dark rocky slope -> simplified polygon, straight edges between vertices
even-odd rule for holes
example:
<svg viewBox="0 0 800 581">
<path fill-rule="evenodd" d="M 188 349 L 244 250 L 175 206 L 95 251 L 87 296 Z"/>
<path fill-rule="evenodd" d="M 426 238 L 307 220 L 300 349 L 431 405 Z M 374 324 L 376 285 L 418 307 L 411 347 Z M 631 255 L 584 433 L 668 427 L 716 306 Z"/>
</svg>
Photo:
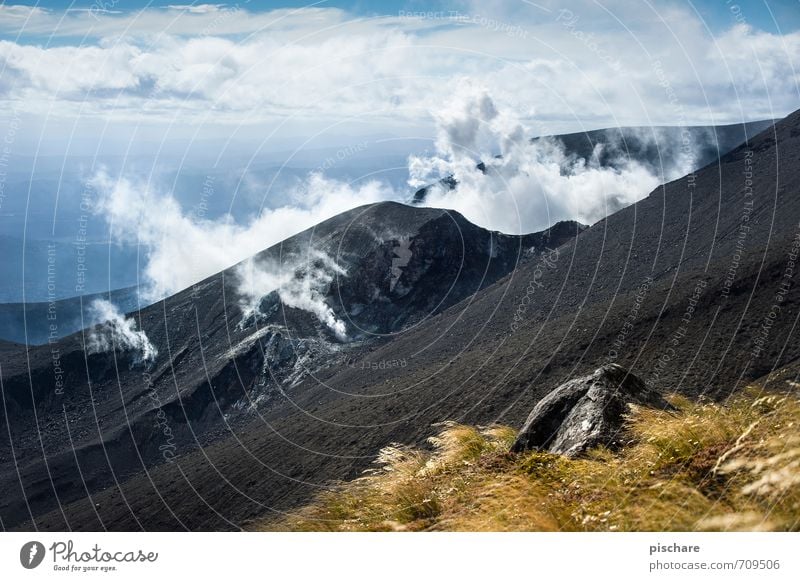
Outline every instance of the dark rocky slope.
<svg viewBox="0 0 800 581">
<path fill-rule="evenodd" d="M 365 352 L 409 330 L 508 274 L 521 262 L 535 259 L 541 251 L 564 243 L 585 228 L 575 223 L 559 223 L 548 231 L 522 236 L 510 236 L 478 228 L 456 213 L 387 203 L 361 207 L 326 221 L 259 254 L 252 263 L 265 272 L 295 275 L 281 285 L 323 306 L 344 326 L 345 336 L 338 336 L 309 305 L 284 301 L 279 289 L 266 293 L 253 313 L 243 313 L 239 270 L 234 267 L 172 297 L 131 315 L 159 355 L 151 362 L 143 361 L 139 352 L 129 349 L 92 353 L 91 334 L 106 327 L 92 328 L 41 348 L 10 345 L 2 350 L 3 414 L 0 418 L 0 497 L 0 513 L 6 526 L 103 488 L 234 432 L 234 428 L 266 413 L 285 415 L 294 409 L 286 399 L 300 381 L 330 368 L 353 367 Z"/>
<path fill-rule="evenodd" d="M 696 170 L 718 162 L 720 158 L 774 124 L 774 119 L 744 123 L 715 126 L 688 126 L 620 127 L 559 135 L 554 137 L 562 143 L 568 155 L 589 160 L 596 153 L 598 163 L 602 166 L 617 167 L 620 162 L 634 160 L 644 165 L 655 175 L 667 175 L 675 165 L 682 163 L 688 149 L 691 155 L 691 167 Z"/>
<path fill-rule="evenodd" d="M 356 477 L 388 442 L 421 443 L 431 432 L 430 424 L 447 419 L 482 424 L 497 420 L 519 426 L 537 402 L 559 385 L 607 363 L 620 363 L 656 389 L 722 398 L 752 379 L 800 356 L 795 324 L 800 314 L 800 298 L 794 273 L 800 218 L 800 111 L 695 174 L 661 186 L 642 201 L 609 216 L 553 252 L 535 255 L 483 290 L 387 339 L 348 354 L 350 359 L 317 368 L 289 390 L 275 389 L 273 398 L 251 421 L 231 422 L 228 433 L 206 446 L 187 444 L 177 459 L 133 476 L 111 463 L 120 483 L 107 484 L 89 500 L 76 500 L 84 491 L 62 496 L 65 506 L 23 523 L 24 510 L 5 501 L 3 521 L 24 528 L 67 529 L 235 529 L 252 519 L 299 504 L 333 480 Z M 190 386 L 203 371 L 199 341 L 208 333 L 230 334 L 227 345 L 237 344 L 236 315 L 227 321 L 220 278 L 214 278 L 201 288 L 196 301 L 180 295 L 144 313 L 143 324 L 156 338 L 160 353 L 182 361 L 153 370 L 165 395 L 194 402 Z M 249 385 L 247 360 L 223 364 L 206 352 L 214 396 Z M 176 402 L 171 420 L 177 425 L 187 405 Z M 108 472 L 108 461 L 84 466 L 101 475 Z M 121 364 L 123 391 L 135 384 Z M 227 364 L 225 381 L 213 380 Z M 385 365 L 390 361 L 405 361 L 403 368 Z M 8 477 L 3 491 L 10 491 L 15 481 Z M 38 468 L 41 491 L 48 483 Z M 163 434 L 151 428 L 155 444 Z M 5 519 L 13 506 L 16 521 Z M 48 505 L 39 499 L 38 512 Z"/>
</svg>

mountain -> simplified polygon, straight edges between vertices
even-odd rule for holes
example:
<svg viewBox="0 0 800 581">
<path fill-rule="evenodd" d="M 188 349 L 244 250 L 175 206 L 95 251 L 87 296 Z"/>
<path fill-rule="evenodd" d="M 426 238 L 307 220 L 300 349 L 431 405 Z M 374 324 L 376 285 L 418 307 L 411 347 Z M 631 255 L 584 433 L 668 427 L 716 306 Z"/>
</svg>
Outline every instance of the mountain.
<svg viewBox="0 0 800 581">
<path fill-rule="evenodd" d="M 534 404 L 555 387 L 607 363 L 620 363 L 659 391 L 722 399 L 753 379 L 800 358 L 796 326 L 800 308 L 795 269 L 800 241 L 800 110 L 722 156 L 718 162 L 658 188 L 647 197 L 585 229 L 567 223 L 568 237 L 529 249 L 521 237 L 505 239 L 460 221 L 453 213 L 389 204 L 356 209 L 298 236 L 297 241 L 267 250 L 252 261 L 272 274 L 275 262 L 288 264 L 307 290 L 327 280 L 311 299 L 323 298 L 329 312 L 299 301 L 297 293 L 268 295 L 247 318 L 238 297 L 235 268 L 133 315 L 159 354 L 150 364 L 130 352 L 85 354 L 80 334 L 55 344 L 70 388 L 60 397 L 53 388 L 52 346 L 3 354 L 2 374 L 8 425 L 0 433 L 14 448 L 1 446 L 0 512 L 4 527 L 47 530 L 228 530 L 299 505 L 335 481 L 357 477 L 390 442 L 421 445 L 441 421 L 521 426 Z M 442 288 L 439 271 L 452 272 L 463 262 L 452 292 Z M 421 259 L 406 271 L 400 264 L 413 247 Z M 414 314 L 378 305 L 403 299 Z M 344 325 L 345 336 L 337 336 L 321 314 Z M 491 269 L 489 261 L 513 265 L 513 270 Z M 423 249 L 407 244 L 417 236 L 426 241 Z M 461 259 L 475 253 L 481 260 Z"/>
<path fill-rule="evenodd" d="M 722 157 L 749 139 L 772 126 L 776 120 L 762 120 L 753 122 L 716 126 L 686 126 L 619 127 L 558 135 L 551 138 L 561 142 L 567 155 L 589 160 L 594 154 L 601 166 L 617 167 L 620 162 L 634 160 L 644 165 L 655 175 L 663 175 L 680 163 L 681 157 L 691 155 L 691 171 L 696 170 L 716 162 Z"/>
<path fill-rule="evenodd" d="M 364 206 L 336 216 L 174 296 L 131 314 L 127 323 L 116 319 L 40 347 L 9 347 L 2 360 L 4 410 L 0 427 L 6 445 L 0 448 L 0 488 L 4 493 L 0 513 L 7 526 L 36 514 L 112 484 L 191 449 L 232 434 L 233 428 L 283 406 L 294 385 L 330 366 L 355 368 L 363 353 L 420 324 L 507 275 L 512 269 L 579 234 L 586 226 L 564 221 L 543 232 L 514 237 L 476 227 L 454 212 L 384 203 Z M 98 351 L 94 346 L 105 341 L 116 349 Z M 19 495 L 19 481 L 23 481 L 27 499 Z M 392 360 L 390 367 L 404 366 L 406 361 Z"/>
<path fill-rule="evenodd" d="M 413 208 L 393 201 L 357 208 L 326 221 L 259 254 L 253 260 L 256 269 L 269 274 L 278 271 L 294 271 L 312 290 L 316 279 L 326 282 L 331 278 L 331 287 L 324 290 L 326 307 L 330 308 L 336 319 L 344 322 L 350 339 L 360 339 L 393 333 L 441 311 L 494 282 L 514 269 L 520 261 L 547 246 L 554 247 L 573 237 L 585 227 L 574 222 L 562 222 L 543 232 L 519 236 L 487 231 L 469 222 L 457 212 L 426 208 Z M 286 323 L 287 309 L 282 307 L 278 291 L 272 291 L 259 304 L 259 322 L 264 325 Z M 314 322 L 314 313 L 292 310 L 291 323 L 307 330 Z"/>
<path fill-rule="evenodd" d="M 678 172 L 693 171 L 716 162 L 723 156 L 750 138 L 772 126 L 776 120 L 764 120 L 752 122 L 717 126 L 686 126 L 619 127 L 533 138 L 531 144 L 542 141 L 553 142 L 562 147 L 567 160 L 591 160 L 600 167 L 619 169 L 631 162 L 638 163 L 654 175 L 664 178 Z M 423 204 L 432 186 L 425 186 L 414 193 L 412 203 Z M 449 190 L 455 189 L 457 183 L 453 176 L 445 176 L 436 186 Z M 486 166 L 481 162 L 476 167 L 485 174 Z"/>
</svg>

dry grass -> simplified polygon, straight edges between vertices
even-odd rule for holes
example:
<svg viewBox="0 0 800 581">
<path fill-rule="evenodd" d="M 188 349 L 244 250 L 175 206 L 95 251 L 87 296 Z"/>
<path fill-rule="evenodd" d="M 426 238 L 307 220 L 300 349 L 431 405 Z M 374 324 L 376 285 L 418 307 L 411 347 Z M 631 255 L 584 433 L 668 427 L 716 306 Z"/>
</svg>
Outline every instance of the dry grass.
<svg viewBox="0 0 800 581">
<path fill-rule="evenodd" d="M 280 520 L 258 523 L 258 530 L 349 531 L 418 530 L 508 531 L 521 530 L 555 531 L 736 530 L 799 530 L 800 524 L 800 402 L 797 395 L 765 395 L 752 389 L 723 405 L 672 398 L 678 413 L 635 408 L 629 419 L 630 443 L 620 451 L 594 449 L 584 458 L 572 460 L 539 451 L 515 455 L 507 453 L 516 433 L 509 427 L 476 428 L 445 423 L 427 451 L 396 445 L 382 450 L 374 468 L 361 477 L 318 496 L 313 503 Z"/>
</svg>

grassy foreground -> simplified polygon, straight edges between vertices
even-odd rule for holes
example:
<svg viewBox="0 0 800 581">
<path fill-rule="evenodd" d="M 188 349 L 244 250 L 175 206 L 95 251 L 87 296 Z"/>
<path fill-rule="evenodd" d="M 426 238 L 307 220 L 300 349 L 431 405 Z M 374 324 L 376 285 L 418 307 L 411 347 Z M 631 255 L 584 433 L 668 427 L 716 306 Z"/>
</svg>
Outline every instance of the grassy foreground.
<svg viewBox="0 0 800 581">
<path fill-rule="evenodd" d="M 508 427 L 477 428 L 453 424 L 442 425 L 440 435 L 430 439 L 430 451 L 395 445 L 382 450 L 374 468 L 361 477 L 319 495 L 313 503 L 281 519 L 257 524 L 258 530 L 342 531 L 427 530 L 494 531 L 800 530 L 800 401 L 797 395 L 765 395 L 752 389 L 721 405 L 672 397 L 677 414 L 638 408 L 629 417 L 630 442 L 621 450 L 594 449 L 586 458 L 572 460 L 546 453 L 508 454 L 516 432 Z"/>
</svg>

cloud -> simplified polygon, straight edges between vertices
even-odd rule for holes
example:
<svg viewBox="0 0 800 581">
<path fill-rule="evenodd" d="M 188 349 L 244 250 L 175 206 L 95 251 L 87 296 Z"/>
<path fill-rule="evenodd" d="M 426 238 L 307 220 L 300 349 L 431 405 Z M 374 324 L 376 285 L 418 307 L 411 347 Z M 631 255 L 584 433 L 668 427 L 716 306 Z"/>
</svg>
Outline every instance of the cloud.
<svg viewBox="0 0 800 581">
<path fill-rule="evenodd" d="M 45 9 L 38 7 L 23 5 L 11 5 L 4 3 L 0 5 L 0 26 L 15 25 L 23 24 L 33 17 L 49 15 L 49 11 Z"/>
<path fill-rule="evenodd" d="M 460 77 L 470 77 L 492 87 L 495 103 L 513 108 L 524 119 L 536 108 L 537 133 L 627 124 L 674 123 L 675 111 L 666 105 L 665 81 L 677 97 L 687 123 L 726 122 L 780 116 L 798 107 L 800 80 L 795 64 L 800 60 L 800 32 L 773 35 L 742 23 L 712 35 L 698 15 L 685 7 L 628 6 L 612 1 L 603 6 L 574 1 L 545 13 L 521 2 L 512 10 L 507 3 L 474 6 L 459 19 L 399 17 L 358 18 L 335 8 L 261 11 L 244 7 L 207 4 L 179 10 L 156 8 L 116 15 L 39 11 L 22 23 L 17 17 L 0 19 L 0 28 L 10 33 L 64 35 L 56 47 L 22 40 L 0 42 L 0 69 L 12 74 L 5 94 L 25 112 L 61 116 L 97 114 L 110 121 L 137 122 L 146 119 L 194 124 L 248 123 L 303 118 L 326 125 L 351 117 L 386 124 L 402 121 L 423 124 L 430 110 L 445 100 Z M 503 22 L 521 29 L 526 35 L 504 33 Z M 21 12 L 21 7 L 6 7 L 4 13 Z M 72 39 L 86 36 L 88 43 L 77 44 Z M 481 25 L 490 15 L 494 26 Z"/>
<path fill-rule="evenodd" d="M 695 160 L 692 144 L 666 143 L 672 165 L 662 166 L 651 161 L 644 164 L 626 155 L 624 146 L 610 143 L 606 152 L 599 145 L 587 160 L 565 152 L 562 143 L 550 139 L 530 140 L 531 130 L 512 111 L 498 105 L 486 87 L 465 78 L 451 87 L 452 97 L 430 115 L 436 120 L 435 153 L 408 158 L 409 184 L 416 189 L 450 175 L 458 181 L 455 189 L 433 188 L 425 204 L 457 210 L 476 225 L 508 233 L 525 233 L 543 230 L 559 220 L 573 219 L 590 224 L 652 192 L 664 179 L 672 179 L 691 171 Z M 214 220 L 184 210 L 173 196 L 147 181 L 128 177 L 113 178 L 105 171 L 98 171 L 89 182 L 97 196 L 95 211 L 105 217 L 112 240 L 145 247 L 144 298 L 151 301 L 165 297 L 245 260 L 303 230 L 350 209 L 372 202 L 407 200 L 409 195 L 375 179 L 355 185 L 328 178 L 316 170 L 286 193 L 286 202 L 239 224 L 229 216 Z M 341 267 L 324 255 L 311 255 L 277 264 L 247 261 L 236 270 L 243 309 L 247 316 L 256 314 L 263 298 L 274 291 L 286 305 L 311 312 L 342 339 L 346 329 L 323 300 L 333 276 L 345 275 Z M 664 147 L 662 134 L 655 130 L 637 135 L 642 142 Z"/>
<path fill-rule="evenodd" d="M 245 224 L 237 224 L 229 216 L 216 220 L 208 220 L 184 210 L 172 196 L 156 191 L 145 183 L 123 178 L 114 180 L 104 171 L 99 171 L 89 182 L 97 194 L 94 210 L 106 220 L 111 237 L 118 242 L 143 246 L 147 260 L 144 269 L 145 287 L 140 291 L 144 300 L 153 301 L 175 293 L 238 263 L 235 273 L 240 304 L 245 321 L 259 318 L 262 299 L 275 292 L 285 306 L 310 312 L 342 341 L 347 338 L 345 325 L 325 302 L 325 295 L 335 276 L 346 276 L 346 270 L 326 254 L 310 248 L 303 256 L 283 257 L 281 263 L 253 258 L 257 253 L 329 218 L 360 205 L 397 198 L 397 194 L 387 185 L 372 180 L 355 187 L 313 171 L 297 189 L 289 194 L 290 204 L 266 210 Z"/>
<path fill-rule="evenodd" d="M 170 194 L 157 191 L 152 184 L 128 178 L 113 179 L 106 171 L 100 171 L 91 178 L 90 183 L 98 195 L 94 210 L 107 221 L 111 238 L 121 243 L 138 244 L 145 248 L 148 260 L 144 270 L 146 286 L 145 297 L 152 300 L 170 295 L 235 264 L 301 231 L 351 208 L 369 203 L 393 199 L 397 195 L 386 185 L 373 180 L 355 186 L 327 178 L 315 171 L 294 191 L 289 194 L 290 202 L 282 206 L 265 210 L 245 224 L 236 223 L 230 217 L 217 220 L 207 220 L 186 212 Z"/>
<path fill-rule="evenodd" d="M 226 5 L 224 4 L 199 4 L 195 5 L 191 4 L 185 5 L 173 4 L 166 7 L 171 10 L 184 11 L 196 14 L 202 14 L 215 13 L 225 9 Z"/>
<path fill-rule="evenodd" d="M 91 46 L 85 47 L 64 46 L 47 49 L 0 40 L 0 58 L 4 67 L 17 74 L 19 78 L 13 87 L 17 96 L 43 97 L 45 93 L 52 99 L 86 99 L 89 92 L 116 92 L 136 89 L 142 80 L 133 70 L 132 63 L 143 57 L 141 50 L 129 44 L 118 44 L 108 47 Z"/>
<path fill-rule="evenodd" d="M 105 352 L 113 350 L 132 351 L 136 353 L 135 363 L 149 363 L 155 360 L 158 352 L 152 344 L 143 330 L 136 330 L 136 323 L 134 319 L 127 319 L 111 302 L 101 299 L 96 299 L 91 303 L 89 312 L 94 325 L 91 331 L 87 349 L 90 354 Z"/>
<path fill-rule="evenodd" d="M 610 166 L 599 164 L 599 148 L 589 160 L 566 155 L 562 143 L 551 140 L 530 141 L 530 131 L 509 112 L 498 110 L 485 87 L 464 81 L 454 93 L 453 99 L 436 114 L 437 124 L 436 153 L 431 156 L 411 156 L 409 160 L 410 186 L 417 187 L 435 182 L 444 177 L 453 176 L 457 182 L 456 188 L 434 187 L 426 199 L 426 205 L 455 209 L 471 221 L 484 227 L 509 233 L 525 233 L 545 229 L 560 220 L 571 219 L 590 224 L 648 194 L 661 182 L 660 176 L 636 161 L 622 156 Z M 477 168 L 478 161 L 483 161 L 485 169 Z"/>
<path fill-rule="evenodd" d="M 343 18 L 344 12 L 337 9 L 302 8 L 298 9 L 246 10 L 255 6 L 245 1 L 229 4 L 178 5 L 158 7 L 152 5 L 141 10 L 131 9 L 130 4 L 115 0 L 99 0 L 87 8 L 68 8 L 63 13 L 56 9 L 35 8 L 22 5 L 0 5 L 0 31 L 27 36 L 41 35 L 50 38 L 80 38 L 103 41 L 112 37 L 119 38 L 123 37 L 144 39 L 160 35 L 173 35 L 194 36 L 202 33 L 220 35 L 240 35 L 257 32 L 268 28 L 275 32 L 297 28 L 303 20 L 312 20 L 318 24 L 334 24 Z"/>
<path fill-rule="evenodd" d="M 280 264 L 270 260 L 249 259 L 237 267 L 236 271 L 238 292 L 241 297 L 240 305 L 243 312 L 243 320 L 257 319 L 262 315 L 260 308 L 263 300 L 274 292 L 285 306 L 309 312 L 325 325 L 341 340 L 347 340 L 346 325 L 335 314 L 325 301 L 325 297 L 333 280 L 338 276 L 346 276 L 346 270 L 325 253 L 312 250 L 306 256 L 285 260 Z"/>
</svg>

